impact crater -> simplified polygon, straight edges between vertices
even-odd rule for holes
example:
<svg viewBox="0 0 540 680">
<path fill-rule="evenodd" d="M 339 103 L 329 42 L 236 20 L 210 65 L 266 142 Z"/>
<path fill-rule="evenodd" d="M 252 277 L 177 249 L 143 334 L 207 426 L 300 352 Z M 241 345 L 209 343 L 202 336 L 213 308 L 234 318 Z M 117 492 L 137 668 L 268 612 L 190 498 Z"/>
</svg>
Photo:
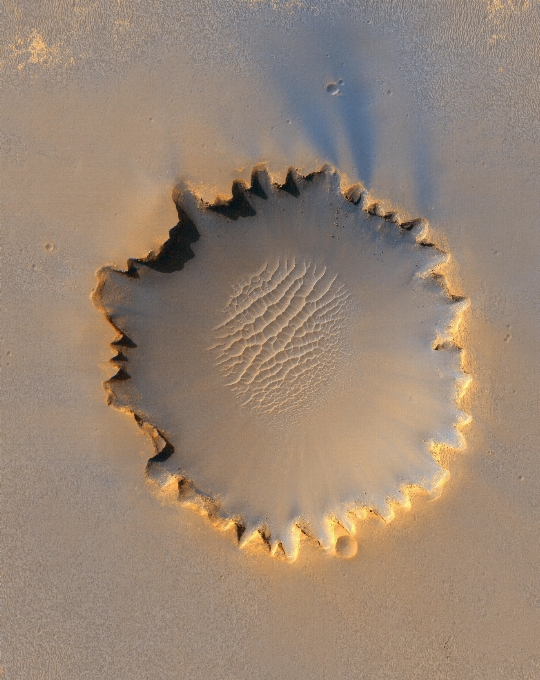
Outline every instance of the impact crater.
<svg viewBox="0 0 540 680">
<path fill-rule="evenodd" d="M 235 181 L 231 197 L 206 204 L 185 186 L 174 192 L 180 220 L 158 252 L 129 260 L 125 271 L 110 265 L 100 270 L 94 300 L 118 334 L 113 341 L 115 373 L 105 383 L 109 404 L 130 414 L 155 444 L 155 455 L 147 462 L 147 477 L 158 486 L 172 492 L 179 503 L 197 508 L 221 528 L 235 525 L 241 546 L 259 535 L 274 553 L 296 559 L 302 534 L 315 538 L 326 552 L 347 558 L 355 556 L 357 520 L 373 513 L 389 521 L 397 504 L 407 508 L 412 487 L 436 495 L 448 474 L 435 455 L 441 446 L 463 449 L 462 427 L 470 419 L 459 406 L 470 377 L 463 371 L 457 331 L 467 300 L 450 294 L 443 272 L 449 256 L 429 243 L 426 220 L 401 221 L 397 213 L 384 210 L 361 185 L 346 187 L 339 173 L 329 167 L 305 176 L 291 169 L 281 185 L 262 167 L 256 167 L 249 186 Z"/>
</svg>

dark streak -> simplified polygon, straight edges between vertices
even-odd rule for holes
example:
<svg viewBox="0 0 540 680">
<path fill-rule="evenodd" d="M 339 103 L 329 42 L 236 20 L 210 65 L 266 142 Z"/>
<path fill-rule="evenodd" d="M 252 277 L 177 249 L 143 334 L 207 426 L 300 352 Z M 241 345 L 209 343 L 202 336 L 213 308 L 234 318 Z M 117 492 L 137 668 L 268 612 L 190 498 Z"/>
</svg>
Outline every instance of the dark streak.
<svg viewBox="0 0 540 680">
<path fill-rule="evenodd" d="M 169 232 L 169 238 L 163 245 L 157 255 L 152 253 L 142 260 L 130 260 L 128 263 L 129 267 L 126 273 L 132 276 L 129 272 L 134 268 L 134 263 L 139 263 L 161 273 L 172 273 L 181 270 L 186 262 L 193 258 L 194 254 L 191 245 L 199 239 L 200 235 L 194 223 L 181 206 L 177 205 L 179 221 Z"/>
<path fill-rule="evenodd" d="M 359 205 L 364 195 L 361 191 L 359 191 L 357 187 L 353 186 L 344 194 L 345 199 L 357 207 Z"/>
<path fill-rule="evenodd" d="M 400 227 L 405 230 L 410 231 L 416 226 L 420 224 L 423 221 L 420 219 L 415 219 L 401 224 L 400 223 Z"/>
<path fill-rule="evenodd" d="M 175 450 L 173 445 L 163 437 L 162 433 L 159 433 L 162 438 L 166 443 L 162 450 L 154 456 L 149 459 L 147 467 L 153 463 L 160 463 L 164 462 L 172 456 Z"/>
<path fill-rule="evenodd" d="M 131 377 L 124 368 L 120 368 L 117 373 L 110 378 L 107 382 L 110 383 L 112 382 L 123 381 L 131 379 Z"/>
<path fill-rule="evenodd" d="M 209 206 L 208 209 L 235 221 L 240 217 L 246 217 L 255 216 L 256 212 L 247 199 L 245 186 L 239 180 L 232 183 L 232 198 L 226 202 L 221 201 Z"/>
<path fill-rule="evenodd" d="M 300 196 L 300 192 L 295 180 L 294 176 L 294 172 L 291 168 L 287 174 L 285 183 L 279 186 L 279 189 L 284 191 L 297 198 Z"/>
<path fill-rule="evenodd" d="M 138 260 L 129 259 L 128 262 L 128 269 L 124 272 L 120 272 L 123 274 L 131 278 L 136 278 L 134 279 L 140 278 L 139 275 L 138 271 L 134 264 Z"/>
<path fill-rule="evenodd" d="M 268 531 L 264 528 L 259 528 L 259 533 L 263 541 L 266 545 L 269 550 L 271 549 L 271 536 L 269 531 Z"/>
<path fill-rule="evenodd" d="M 121 338 L 111 343 L 111 346 L 115 347 L 119 347 L 136 348 L 137 346 L 126 334 L 121 331 L 119 331 L 121 334 Z"/>
<path fill-rule="evenodd" d="M 256 196 L 265 200 L 268 198 L 259 179 L 260 171 L 255 169 L 252 173 L 251 178 L 251 186 L 249 189 L 250 194 Z"/>
</svg>

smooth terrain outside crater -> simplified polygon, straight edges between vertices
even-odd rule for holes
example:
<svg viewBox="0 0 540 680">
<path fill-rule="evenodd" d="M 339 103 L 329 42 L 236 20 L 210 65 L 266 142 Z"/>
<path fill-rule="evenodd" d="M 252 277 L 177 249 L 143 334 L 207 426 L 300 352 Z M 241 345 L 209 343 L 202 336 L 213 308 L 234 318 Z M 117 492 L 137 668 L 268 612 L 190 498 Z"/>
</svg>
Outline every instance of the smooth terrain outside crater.
<svg viewBox="0 0 540 680">
<path fill-rule="evenodd" d="M 414 485 L 433 493 L 448 474 L 433 455 L 436 445 L 463 446 L 458 426 L 468 418 L 459 408 L 459 394 L 467 383 L 453 335 L 466 301 L 450 296 L 439 268 L 449 257 L 425 241 L 428 226 L 422 220 L 401 224 L 395 214 L 385 214 L 358 185 L 343 192 L 340 175 L 328 168 L 303 178 L 291 170 L 284 185 L 276 185 L 265 170 L 255 170 L 250 188 L 235 183 L 232 199 L 209 206 L 185 189 L 176 197 L 180 220 L 160 252 L 142 260 L 130 260 L 124 273 L 108 266 L 100 271 L 95 300 L 121 335 L 115 340 L 117 373 L 106 384 L 111 403 L 128 412 L 153 436 L 158 451 L 147 467 L 149 477 L 160 485 L 178 484 L 180 501 L 188 499 L 212 515 L 237 524 L 243 543 L 260 531 L 275 552 L 281 547 L 289 559 L 296 558 L 301 529 L 332 553 L 336 547 L 335 522 L 353 533 L 356 518 L 370 510 L 390 520 L 394 503 L 408 504 L 407 490 Z M 350 548 L 337 554 L 355 554 Z"/>
</svg>

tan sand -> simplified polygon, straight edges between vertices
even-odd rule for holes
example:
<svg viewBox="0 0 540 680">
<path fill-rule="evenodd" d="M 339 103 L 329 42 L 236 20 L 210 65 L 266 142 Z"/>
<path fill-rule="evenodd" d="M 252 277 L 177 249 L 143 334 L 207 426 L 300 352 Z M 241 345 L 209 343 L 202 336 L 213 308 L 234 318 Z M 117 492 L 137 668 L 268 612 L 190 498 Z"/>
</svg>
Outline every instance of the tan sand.
<svg viewBox="0 0 540 680">
<path fill-rule="evenodd" d="M 125 1 L 116 3 L 4 2 L 1 67 L 3 382 L 3 660 L 6 678 L 329 678 L 537 680 L 540 676 L 538 637 L 540 620 L 538 415 L 538 213 L 538 6 L 532 2 L 356 3 L 203 2 L 191 4 Z M 357 553 L 344 533 L 337 537 L 342 561 L 306 539 L 294 564 L 268 556 L 264 543 L 238 550 L 235 528 L 219 533 L 205 518 L 152 491 L 144 469 L 154 447 L 132 420 L 107 405 L 102 383 L 109 370 L 111 327 L 91 301 L 96 271 L 105 265 L 124 269 L 127 257 L 142 258 L 160 247 L 177 219 L 171 191 L 183 180 L 208 202 L 229 194 L 233 179 L 249 180 L 252 167 L 263 161 L 281 183 L 289 166 L 307 174 L 327 163 L 340 169 L 347 184 L 359 181 L 405 220 L 426 217 L 433 243 L 452 256 L 445 274 L 451 291 L 470 300 L 457 340 L 473 380 L 461 406 L 473 419 L 465 431 L 467 451 L 442 454 L 441 463 L 451 474 L 437 500 L 415 493 L 409 511 L 398 509 L 391 524 L 372 517 L 357 527 Z"/>
</svg>

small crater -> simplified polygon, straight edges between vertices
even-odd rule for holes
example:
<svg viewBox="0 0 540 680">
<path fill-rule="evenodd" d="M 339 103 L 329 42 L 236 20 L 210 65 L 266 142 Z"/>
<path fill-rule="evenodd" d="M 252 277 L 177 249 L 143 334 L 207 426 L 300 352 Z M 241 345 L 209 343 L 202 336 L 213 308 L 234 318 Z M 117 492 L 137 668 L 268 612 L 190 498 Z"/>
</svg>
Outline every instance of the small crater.
<svg viewBox="0 0 540 680">
<path fill-rule="evenodd" d="M 510 333 L 508 333 L 504 336 L 503 340 L 504 342 L 508 342 L 510 341 L 512 337 Z"/>
<path fill-rule="evenodd" d="M 357 542 L 355 538 L 349 535 L 342 535 L 337 539 L 335 547 L 336 553 L 339 557 L 346 559 L 352 558 L 356 555 L 358 550 L 358 546 Z"/>
<path fill-rule="evenodd" d="M 326 87 L 326 89 L 327 93 L 333 96 L 337 95 L 340 91 L 339 86 L 337 83 L 329 83 Z"/>
<path fill-rule="evenodd" d="M 44 248 L 47 252 L 51 252 L 53 251 L 55 247 L 53 243 L 51 242 L 46 242 L 48 243 L 44 244 Z"/>
</svg>

